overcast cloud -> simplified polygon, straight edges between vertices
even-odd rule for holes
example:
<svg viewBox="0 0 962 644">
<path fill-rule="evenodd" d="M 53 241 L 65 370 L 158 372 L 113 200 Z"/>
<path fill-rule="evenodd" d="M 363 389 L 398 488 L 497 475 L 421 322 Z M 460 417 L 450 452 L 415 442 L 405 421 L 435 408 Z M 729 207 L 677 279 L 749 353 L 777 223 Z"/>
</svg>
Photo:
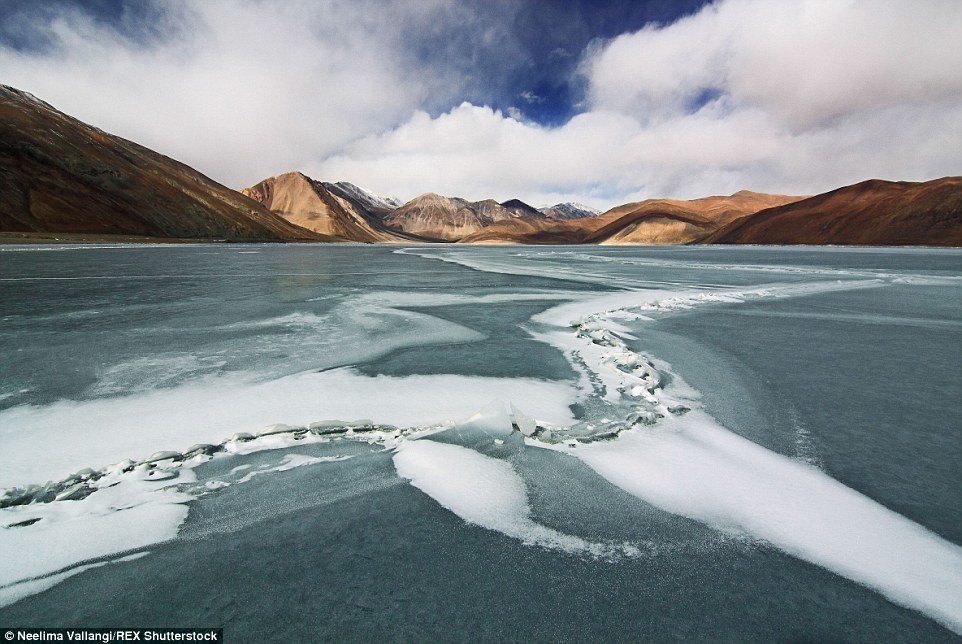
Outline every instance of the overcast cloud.
<svg viewBox="0 0 962 644">
<path fill-rule="evenodd" d="M 187 163 L 233 187 L 243 187 L 273 174 L 303 167 L 337 151 L 359 137 L 396 125 L 432 97 L 458 91 L 458 79 L 445 78 L 443 67 L 428 74 L 412 56 L 402 56 L 404 31 L 433 19 L 465 20 L 445 0 L 389 3 L 346 0 L 259 0 L 255 2 L 166 0 L 158 5 L 155 39 L 132 38 L 78 10 L 49 13 L 24 25 L 51 44 L 37 52 L 0 48 L 0 79 L 5 83 L 30 91 L 59 109 L 110 132 L 129 138 Z"/>
<path fill-rule="evenodd" d="M 651 196 L 694 197 L 746 189 L 797 194 L 815 193 L 868 178 L 925 180 L 962 171 L 962 2 L 947 0 L 846 2 L 842 0 L 723 0 L 666 25 L 650 25 L 571 53 L 571 85 L 585 88 L 563 125 L 541 124 L 528 115 L 542 98 L 534 92 L 515 92 L 512 106 L 479 89 L 493 67 L 531 64 L 517 38 L 489 21 L 495 14 L 510 22 L 515 3 L 507 2 L 484 15 L 458 2 L 297 2 L 285 0 L 189 2 L 165 1 L 151 38 L 134 38 L 81 12 L 60 12 L 25 26 L 53 43 L 31 51 L 0 45 L 0 81 L 28 90 L 74 116 L 184 161 L 234 188 L 295 168 L 324 180 L 347 180 L 382 194 L 408 199 L 428 190 L 475 199 L 518 197 L 537 205 L 571 199 L 603 207 Z"/>
</svg>

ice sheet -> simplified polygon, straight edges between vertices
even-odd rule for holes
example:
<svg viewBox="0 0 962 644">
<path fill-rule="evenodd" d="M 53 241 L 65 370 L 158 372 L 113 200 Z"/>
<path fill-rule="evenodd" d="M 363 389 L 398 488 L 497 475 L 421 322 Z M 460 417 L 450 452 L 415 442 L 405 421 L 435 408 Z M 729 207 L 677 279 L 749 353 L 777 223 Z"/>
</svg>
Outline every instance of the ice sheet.
<svg viewBox="0 0 962 644">
<path fill-rule="evenodd" d="M 453 376 L 365 377 L 350 369 L 303 373 L 261 383 L 238 377 L 213 377 L 170 389 L 86 402 L 64 401 L 45 407 L 19 407 L 0 412 L 0 487 L 58 479 L 75 470 L 202 442 L 219 443 L 236 432 L 255 432 L 275 422 L 302 427 L 324 418 L 370 418 L 379 423 L 423 427 L 465 417 L 497 398 L 532 444 L 568 452 L 616 485 L 651 504 L 726 531 L 753 537 L 881 592 L 895 602 L 922 611 L 957 631 L 962 627 L 962 550 L 811 467 L 768 451 L 725 430 L 698 408 L 698 396 L 676 377 L 666 392 L 659 379 L 671 366 L 629 349 L 627 321 L 643 321 L 648 313 L 758 297 L 785 297 L 829 290 L 879 286 L 888 277 L 852 272 L 843 276 L 874 278 L 848 282 L 816 281 L 805 284 L 775 284 L 740 290 L 626 290 L 599 296 L 573 293 L 490 295 L 375 293 L 355 298 L 337 308 L 331 318 L 300 312 L 265 322 L 318 334 L 353 325 L 387 342 L 408 342 L 427 327 L 467 341 L 479 336 L 465 327 L 437 325 L 430 317 L 402 311 L 394 307 L 547 299 L 572 300 L 532 318 L 536 336 L 560 348 L 583 374 L 580 393 L 565 383 Z M 39 518 L 38 523 L 0 530 L 0 552 L 27 552 L 27 560 L 0 563 L 0 597 L 44 587 L 91 564 L 82 563 L 173 537 L 185 513 L 186 496 L 164 487 L 168 482 L 135 479 L 83 499 L 9 508 L 0 513 L 4 526 Z M 464 520 L 533 545 L 592 555 L 630 554 L 629 548 L 593 543 L 534 522 L 523 480 L 509 463 L 465 447 L 398 435 L 394 462 L 399 474 Z M 541 424 L 554 424 L 560 436 L 574 423 L 568 405 L 576 401 L 594 395 L 628 419 L 651 413 L 651 424 L 622 431 L 619 439 L 606 442 L 542 442 Z M 432 251 L 424 255 L 485 270 L 545 276 L 542 268 L 515 257 Z M 500 445 L 511 439 L 510 416 L 506 412 L 476 416 L 464 427 L 491 424 L 483 437 Z M 293 437 L 271 433 L 252 440 L 227 441 L 225 450 L 242 452 L 291 446 Z M 555 264 L 547 275 L 624 287 L 633 281 Z M 309 464 L 310 457 L 283 462 L 271 471 Z M 679 400 L 690 407 L 673 416 Z M 407 328 L 402 337 L 392 333 L 395 326 Z"/>
</svg>

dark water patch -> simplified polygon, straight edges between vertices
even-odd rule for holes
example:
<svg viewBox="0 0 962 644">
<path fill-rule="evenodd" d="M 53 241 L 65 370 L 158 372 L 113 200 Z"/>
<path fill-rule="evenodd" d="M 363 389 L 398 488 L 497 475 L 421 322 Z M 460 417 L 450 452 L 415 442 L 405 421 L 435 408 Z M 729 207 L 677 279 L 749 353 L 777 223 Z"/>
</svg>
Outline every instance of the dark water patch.
<svg viewBox="0 0 962 644">
<path fill-rule="evenodd" d="M 957 329 L 949 325 L 908 325 L 896 322 L 865 325 L 847 317 L 812 319 L 803 313 L 833 307 L 862 307 L 882 319 L 902 316 L 909 287 L 894 284 L 871 293 L 827 294 L 784 300 L 762 301 L 690 312 L 661 320 L 656 329 L 695 343 L 679 341 L 680 351 L 675 351 L 669 338 L 658 341 L 658 350 L 692 386 L 705 393 L 707 408 L 725 425 L 761 444 L 790 455 L 799 424 L 810 437 L 819 460 L 831 476 L 956 543 L 962 543 L 962 423 L 962 408 L 955 402 L 962 385 L 962 346 Z M 912 314 L 941 320 L 938 305 L 933 310 L 915 307 Z"/>
<path fill-rule="evenodd" d="M 483 334 L 485 339 L 467 343 L 405 348 L 391 353 L 371 363 L 360 365 L 358 371 L 370 376 L 380 375 L 401 376 L 416 374 L 449 374 L 497 377 L 523 377 L 556 380 L 576 378 L 576 374 L 559 351 L 547 344 L 533 341 L 523 326 L 532 316 L 558 303 L 554 301 L 546 303 L 507 302 L 437 307 L 404 307 L 462 325 Z"/>
<path fill-rule="evenodd" d="M 532 518 L 538 522 L 568 534 L 573 534 L 595 542 L 622 542 L 634 544 L 640 549 L 642 557 L 656 556 L 662 551 L 677 553 L 715 550 L 720 557 L 725 549 L 732 547 L 725 537 L 702 524 L 660 510 L 618 488 L 592 470 L 577 458 L 550 450 L 529 448 L 518 451 L 508 459 L 525 481 L 532 508 Z"/>
</svg>

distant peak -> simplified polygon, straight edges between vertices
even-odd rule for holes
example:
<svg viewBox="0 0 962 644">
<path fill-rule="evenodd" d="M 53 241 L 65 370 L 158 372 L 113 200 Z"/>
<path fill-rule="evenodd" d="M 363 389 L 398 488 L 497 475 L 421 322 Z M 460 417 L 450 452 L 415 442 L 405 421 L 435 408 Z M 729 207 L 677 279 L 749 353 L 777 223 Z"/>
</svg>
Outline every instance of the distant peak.
<svg viewBox="0 0 962 644">
<path fill-rule="evenodd" d="M 435 201 L 447 199 L 446 197 L 437 193 L 433 192 L 427 192 L 419 195 L 410 201 Z"/>
<path fill-rule="evenodd" d="M 557 219 L 579 219 L 591 217 L 600 214 L 599 210 L 590 206 L 574 202 L 564 202 L 549 206 L 540 208 L 537 210 L 548 218 Z"/>
<path fill-rule="evenodd" d="M 537 211 L 537 209 L 527 203 L 515 198 L 516 199 L 511 199 L 501 203 L 500 205 L 507 208 L 520 208 L 526 210 L 533 211 Z"/>
<path fill-rule="evenodd" d="M 294 180 L 298 179 L 312 183 L 314 180 L 310 177 L 299 171 L 289 171 L 267 179 L 264 181 L 273 181 L 275 182 L 287 180 Z"/>
</svg>

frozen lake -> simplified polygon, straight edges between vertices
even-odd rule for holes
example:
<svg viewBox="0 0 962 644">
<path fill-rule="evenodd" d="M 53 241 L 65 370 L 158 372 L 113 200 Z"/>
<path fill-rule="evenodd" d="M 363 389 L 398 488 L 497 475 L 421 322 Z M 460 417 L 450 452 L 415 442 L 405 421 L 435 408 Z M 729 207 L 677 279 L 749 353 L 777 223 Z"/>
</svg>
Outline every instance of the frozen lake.
<svg viewBox="0 0 962 644">
<path fill-rule="evenodd" d="M 294 639 L 470 640 L 955 641 L 962 632 L 962 295 L 962 250 L 717 247 L 528 247 L 252 245 L 162 246 L 0 246 L 0 624 L 22 626 L 117 626 L 224 627 L 227 640 Z"/>
</svg>

